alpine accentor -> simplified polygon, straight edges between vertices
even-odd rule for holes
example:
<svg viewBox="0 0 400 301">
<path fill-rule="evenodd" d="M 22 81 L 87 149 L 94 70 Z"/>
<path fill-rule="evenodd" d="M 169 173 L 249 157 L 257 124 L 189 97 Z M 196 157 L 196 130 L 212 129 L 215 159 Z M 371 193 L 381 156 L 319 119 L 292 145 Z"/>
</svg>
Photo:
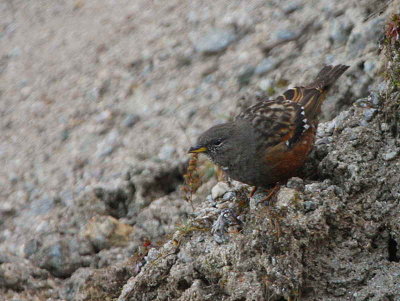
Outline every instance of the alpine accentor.
<svg viewBox="0 0 400 301">
<path fill-rule="evenodd" d="M 296 175 L 296 171 L 304 164 L 313 146 L 321 105 L 329 88 L 350 66 L 338 65 L 336 66 L 325 66 L 319 73 L 313 83 L 304 87 L 300 86 L 288 90 L 274 100 L 263 100 L 241 112 L 233 121 L 211 127 L 198 138 L 197 145 L 189 149 L 189 153 L 204 153 L 216 164 L 222 168 L 232 179 L 255 186 L 268 187 Z"/>
</svg>

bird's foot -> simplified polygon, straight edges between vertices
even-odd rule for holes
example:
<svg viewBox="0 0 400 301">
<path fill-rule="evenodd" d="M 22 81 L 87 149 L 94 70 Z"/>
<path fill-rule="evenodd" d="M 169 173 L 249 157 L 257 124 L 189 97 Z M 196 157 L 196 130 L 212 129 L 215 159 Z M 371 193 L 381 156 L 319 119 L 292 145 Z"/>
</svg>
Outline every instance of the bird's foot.
<svg viewBox="0 0 400 301">
<path fill-rule="evenodd" d="M 250 198 L 252 198 L 257 190 L 259 188 L 256 186 L 254 186 L 251 191 L 249 197 Z"/>
<path fill-rule="evenodd" d="M 265 191 L 269 193 L 262 199 L 261 199 L 260 203 L 266 203 L 264 204 L 268 205 L 272 202 L 276 200 L 276 198 L 277 194 L 280 189 L 281 185 L 279 184 L 277 184 L 271 189 Z"/>
</svg>

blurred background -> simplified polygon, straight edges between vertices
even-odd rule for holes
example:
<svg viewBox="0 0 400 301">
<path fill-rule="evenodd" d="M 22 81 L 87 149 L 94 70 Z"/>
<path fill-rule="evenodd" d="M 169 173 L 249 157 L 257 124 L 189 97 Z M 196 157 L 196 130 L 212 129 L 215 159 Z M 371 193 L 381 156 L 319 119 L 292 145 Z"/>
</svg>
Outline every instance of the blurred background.
<svg viewBox="0 0 400 301">
<path fill-rule="evenodd" d="M 108 266 L 129 257 L 147 240 L 154 241 L 173 230 L 176 223 L 184 219 L 189 209 L 176 190 L 182 180 L 182 169 L 188 158 L 186 154 L 188 148 L 200 133 L 210 126 L 231 118 L 243 107 L 255 102 L 258 95 L 276 96 L 289 86 L 309 83 L 324 64 L 346 64 L 351 66 L 325 103 L 323 120 L 328 120 L 376 87 L 383 63 L 378 59 L 378 42 L 383 36 L 385 21 L 395 5 L 392 1 L 363 0 L 333 1 L 329 0 L 267 1 L 187 1 L 111 0 L 41 1 L 5 0 L 0 4 L 0 263 L 9 264 L 8 269 L 27 275 L 25 279 L 9 279 L 0 272 L 0 289 L 8 292 L 7 298 L 24 297 L 27 290 L 34 289 L 40 294 L 54 298 L 74 298 L 61 293 L 62 279 L 69 278 L 79 267 L 96 268 Z M 32 271 L 39 273 L 46 284 L 31 280 Z M 47 288 L 53 280 L 51 293 Z"/>
</svg>

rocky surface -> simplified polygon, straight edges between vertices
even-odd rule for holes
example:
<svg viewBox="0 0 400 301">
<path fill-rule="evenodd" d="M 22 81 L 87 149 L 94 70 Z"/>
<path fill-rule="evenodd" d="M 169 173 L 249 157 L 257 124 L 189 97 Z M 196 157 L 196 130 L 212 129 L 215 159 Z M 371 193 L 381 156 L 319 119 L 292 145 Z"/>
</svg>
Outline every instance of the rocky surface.
<svg viewBox="0 0 400 301">
<path fill-rule="evenodd" d="M 71 2 L 5 1 L 0 4 L 0 127 L 0 149 L 0 300 L 294 300 L 400 300 L 399 253 L 399 191 L 398 92 L 391 89 L 393 81 L 383 85 L 381 75 L 387 67 L 378 52 L 387 17 L 399 9 L 399 2 L 365 1 L 250 1 L 165 2 L 80 0 Z M 211 125 L 228 119 L 242 108 L 257 101 L 259 95 L 275 96 L 290 85 L 307 83 L 323 64 L 344 63 L 351 66 L 326 101 L 314 151 L 301 174 L 284 185 L 270 202 L 263 202 L 263 193 L 259 192 L 249 199 L 249 187 L 238 183 L 217 182 L 213 166 L 200 160 L 203 184 L 188 204 L 180 192 L 187 159 L 186 150 L 199 133 Z"/>
</svg>

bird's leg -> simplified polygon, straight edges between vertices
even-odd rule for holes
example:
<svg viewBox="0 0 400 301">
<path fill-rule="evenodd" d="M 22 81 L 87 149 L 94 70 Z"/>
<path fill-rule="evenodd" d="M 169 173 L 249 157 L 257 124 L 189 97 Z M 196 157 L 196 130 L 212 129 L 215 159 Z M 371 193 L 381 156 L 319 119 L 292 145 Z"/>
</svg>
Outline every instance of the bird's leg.
<svg viewBox="0 0 400 301">
<path fill-rule="evenodd" d="M 253 197 L 258 188 L 257 186 L 254 186 L 251 191 L 249 196 L 250 198 Z"/>
<path fill-rule="evenodd" d="M 260 201 L 261 202 L 269 202 L 272 198 L 276 196 L 277 193 L 280 189 L 281 186 L 278 182 L 272 189 L 268 190 L 265 191 L 269 191 L 268 192 L 267 196 Z"/>
</svg>

